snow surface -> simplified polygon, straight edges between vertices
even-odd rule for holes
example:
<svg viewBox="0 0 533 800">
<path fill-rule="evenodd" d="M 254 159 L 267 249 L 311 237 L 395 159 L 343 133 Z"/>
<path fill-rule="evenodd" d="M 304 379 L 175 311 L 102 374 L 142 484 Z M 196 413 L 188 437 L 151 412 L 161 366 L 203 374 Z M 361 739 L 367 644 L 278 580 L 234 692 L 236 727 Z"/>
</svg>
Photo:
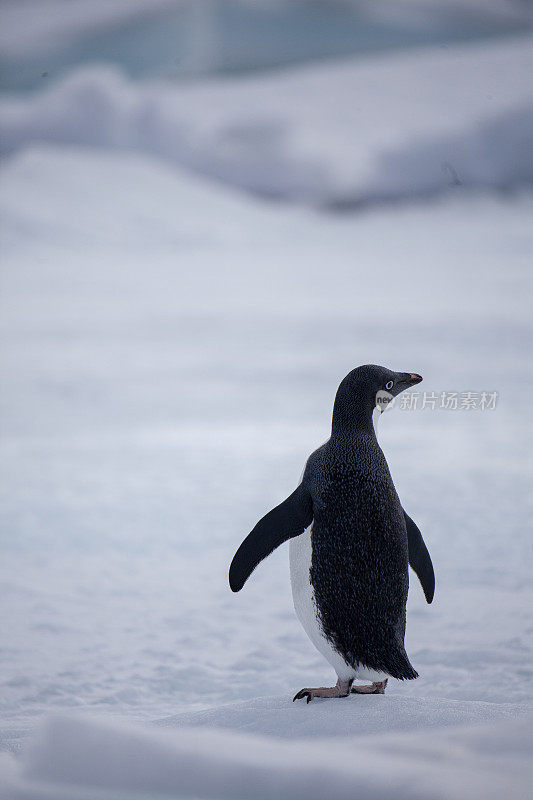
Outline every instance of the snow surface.
<svg viewBox="0 0 533 800">
<path fill-rule="evenodd" d="M 3 154 L 13 153 L 34 140 L 140 150 L 230 185 L 256 193 L 316 205 L 351 206 L 380 200 L 429 195 L 462 187 L 506 187 L 533 183 L 533 95 L 530 76 L 533 72 L 533 38 L 525 35 L 492 43 L 437 48 L 305 68 L 269 76 L 186 85 L 129 81 L 114 67 L 93 65 L 76 71 L 30 98 L 5 96 L 0 101 L 0 139 Z"/>
<path fill-rule="evenodd" d="M 134 788 L 150 797 L 167 792 L 233 798 L 244 773 L 256 796 L 295 796 L 326 779 L 340 798 L 350 787 L 413 797 L 416 784 L 424 797 L 521 796 L 527 783 L 522 714 L 531 707 L 532 645 L 528 479 L 532 448 L 523 413 L 532 389 L 528 361 L 533 199 L 530 193 L 496 197 L 456 193 L 443 201 L 340 216 L 260 203 L 141 155 L 39 144 L 7 161 L 2 173 L 3 264 L 2 529 L 1 738 L 4 749 L 17 751 L 44 715 L 91 709 L 95 719 L 48 722 L 22 760 L 5 754 L 1 771 L 15 798 L 129 797 Z M 402 501 L 423 531 L 435 563 L 438 593 L 429 607 L 413 578 L 408 607 L 407 650 L 421 677 L 410 683 L 392 682 L 384 696 L 291 705 L 291 696 L 304 685 L 328 685 L 335 677 L 301 630 L 291 605 L 286 546 L 279 549 L 255 573 L 241 594 L 230 594 L 226 570 L 235 548 L 260 515 L 293 490 L 308 453 L 326 438 L 336 383 L 354 364 L 373 362 L 422 373 L 426 391 L 499 391 L 496 411 L 393 411 L 382 419 L 381 438 Z M 321 760 L 309 741 L 335 737 Z M 155 721 L 178 731 L 155 733 L 134 723 Z M 194 740 L 184 726 L 208 727 Z M 110 769 L 95 768 L 106 753 Z M 488 723 L 471 734 L 464 725 Z"/>
<path fill-rule="evenodd" d="M 443 730 L 429 737 L 426 732 L 406 733 L 401 737 L 389 735 L 313 740 L 284 740 L 192 728 L 165 733 L 84 719 L 56 719 L 48 722 L 23 759 L 22 775 L 12 774 L 5 779 L 11 800 L 41 800 L 71 798 L 90 800 L 123 798 L 190 797 L 236 800 L 279 798 L 285 800 L 351 800 L 356 796 L 371 800 L 481 800 L 500 800 L 505 796 L 525 800 L 533 773 L 530 758 L 533 724 L 532 716 L 523 721 L 496 725 Z M 350 703 L 354 728 L 358 726 L 357 703 Z"/>
</svg>

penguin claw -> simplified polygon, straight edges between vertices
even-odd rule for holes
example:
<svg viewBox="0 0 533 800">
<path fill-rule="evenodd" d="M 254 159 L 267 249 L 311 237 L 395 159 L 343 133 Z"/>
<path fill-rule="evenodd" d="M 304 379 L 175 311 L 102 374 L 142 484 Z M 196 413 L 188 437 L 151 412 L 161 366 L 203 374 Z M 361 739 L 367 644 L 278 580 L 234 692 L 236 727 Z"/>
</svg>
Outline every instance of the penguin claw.
<svg viewBox="0 0 533 800">
<path fill-rule="evenodd" d="M 294 696 L 293 701 L 306 698 L 307 705 L 314 697 L 325 698 L 334 698 L 347 697 L 349 694 L 351 681 L 343 681 L 332 687 L 306 688 L 302 689 Z"/>
<path fill-rule="evenodd" d="M 303 689 L 296 693 L 297 694 L 293 697 L 293 701 L 294 703 L 297 699 L 301 699 L 306 698 L 306 702 L 308 703 L 312 700 L 312 695 L 310 690 Z"/>
</svg>

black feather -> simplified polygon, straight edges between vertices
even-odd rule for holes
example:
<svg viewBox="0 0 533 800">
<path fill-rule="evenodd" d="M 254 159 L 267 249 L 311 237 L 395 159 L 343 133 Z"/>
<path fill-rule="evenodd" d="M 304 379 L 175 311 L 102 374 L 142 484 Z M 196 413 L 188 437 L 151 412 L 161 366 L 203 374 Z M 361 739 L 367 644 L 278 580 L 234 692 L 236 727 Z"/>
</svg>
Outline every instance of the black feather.
<svg viewBox="0 0 533 800">
<path fill-rule="evenodd" d="M 229 576 L 230 589 L 235 592 L 240 591 L 249 576 L 259 563 L 281 544 L 289 539 L 299 535 L 311 524 L 313 517 L 313 510 L 311 496 L 301 484 L 288 498 L 265 515 L 256 525 L 239 547 L 230 565 Z"/>
<path fill-rule="evenodd" d="M 435 578 L 434 571 L 431 559 L 421 533 L 414 521 L 403 511 L 407 530 L 409 557 L 409 564 L 418 577 L 422 586 L 428 604 L 432 602 L 434 596 L 435 586 Z"/>
</svg>

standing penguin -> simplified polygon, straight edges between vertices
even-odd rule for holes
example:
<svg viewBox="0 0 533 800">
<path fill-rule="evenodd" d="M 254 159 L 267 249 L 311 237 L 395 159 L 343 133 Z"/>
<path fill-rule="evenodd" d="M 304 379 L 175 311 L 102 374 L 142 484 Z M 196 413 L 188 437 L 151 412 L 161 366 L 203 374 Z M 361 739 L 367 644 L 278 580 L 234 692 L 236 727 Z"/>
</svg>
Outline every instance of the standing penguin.
<svg viewBox="0 0 533 800">
<path fill-rule="evenodd" d="M 419 529 L 402 508 L 383 453 L 377 441 L 375 424 L 381 413 L 397 394 L 423 380 L 418 374 L 394 372 L 381 366 L 367 365 L 352 370 L 340 384 L 335 398 L 330 439 L 309 456 L 300 485 L 289 497 L 260 520 L 236 552 L 229 570 L 230 587 L 235 592 L 240 590 L 255 567 L 279 545 L 290 538 L 290 566 L 292 591 L 296 613 L 311 641 L 335 669 L 338 679 L 335 687 L 304 688 L 293 699 L 320 697 L 346 697 L 350 692 L 383 693 L 389 676 L 402 680 L 418 677 L 404 649 L 409 563 L 418 576 L 429 604 L 433 599 L 435 580 L 431 560 Z M 372 684 L 351 688 L 354 679 L 369 680 Z"/>
</svg>

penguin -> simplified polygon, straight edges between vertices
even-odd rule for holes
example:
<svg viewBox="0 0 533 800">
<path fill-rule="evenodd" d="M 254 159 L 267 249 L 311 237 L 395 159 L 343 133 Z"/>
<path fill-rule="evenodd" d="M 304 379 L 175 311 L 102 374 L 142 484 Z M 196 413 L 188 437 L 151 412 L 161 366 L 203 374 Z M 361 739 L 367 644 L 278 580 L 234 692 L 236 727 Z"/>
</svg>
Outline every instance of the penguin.
<svg viewBox="0 0 533 800">
<path fill-rule="evenodd" d="M 290 577 L 295 611 L 304 629 L 314 645 L 336 671 L 337 683 L 332 687 L 303 688 L 292 699 L 334 698 L 347 697 L 351 692 L 383 694 L 389 677 L 408 681 L 419 677 L 405 651 L 404 642 L 410 565 L 418 577 L 428 603 L 432 603 L 435 587 L 435 576 L 430 556 L 418 527 L 402 508 L 384 455 L 377 441 L 377 420 L 402 391 L 419 383 L 423 379 L 419 374 L 396 372 L 374 364 L 354 368 L 341 382 L 335 397 L 330 438 L 308 458 L 300 484 L 291 495 L 262 518 L 238 548 L 228 570 L 231 591 L 239 592 L 256 566 L 283 542 L 290 540 Z M 354 679 L 371 683 L 353 686 Z"/>
</svg>

